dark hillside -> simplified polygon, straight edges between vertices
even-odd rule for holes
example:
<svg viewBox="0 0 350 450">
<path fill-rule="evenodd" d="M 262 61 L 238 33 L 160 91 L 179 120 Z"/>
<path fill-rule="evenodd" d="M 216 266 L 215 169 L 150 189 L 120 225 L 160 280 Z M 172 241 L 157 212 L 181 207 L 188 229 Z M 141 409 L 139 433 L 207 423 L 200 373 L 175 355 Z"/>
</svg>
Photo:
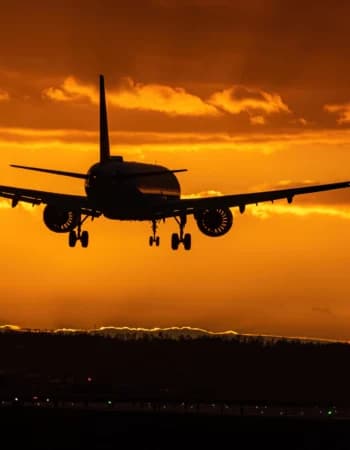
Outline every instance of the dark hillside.
<svg viewBox="0 0 350 450">
<path fill-rule="evenodd" d="M 227 340 L 215 337 L 204 337 L 193 339 L 152 338 L 145 336 L 141 339 L 129 339 L 92 335 L 86 333 L 74 334 L 63 334 L 32 332 L 6 332 L 0 334 L 0 397 L 35 395 L 42 392 L 58 398 L 75 396 L 79 397 L 100 398 L 106 396 L 116 399 L 134 400 L 166 400 L 246 402 L 338 404 L 350 407 L 350 393 L 348 386 L 350 375 L 350 345 L 333 343 L 302 343 L 279 340 L 275 342 L 252 338 Z"/>
</svg>

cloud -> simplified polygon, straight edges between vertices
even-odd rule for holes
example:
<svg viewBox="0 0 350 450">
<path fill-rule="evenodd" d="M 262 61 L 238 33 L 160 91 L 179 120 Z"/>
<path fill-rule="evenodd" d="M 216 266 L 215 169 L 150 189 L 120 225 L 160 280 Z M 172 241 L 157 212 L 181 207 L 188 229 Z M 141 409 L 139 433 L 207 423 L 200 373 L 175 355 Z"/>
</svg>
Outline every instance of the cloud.
<svg viewBox="0 0 350 450">
<path fill-rule="evenodd" d="M 74 77 L 71 76 L 66 78 L 60 87 L 50 87 L 42 91 L 43 97 L 59 102 L 62 102 L 88 100 L 93 103 L 98 103 L 98 94 L 97 90 L 94 86 L 90 85 L 83 84 L 78 82 Z"/>
<path fill-rule="evenodd" d="M 165 85 L 155 84 L 148 84 L 135 83 L 131 78 L 127 78 L 123 87 L 116 92 L 112 92 L 109 97 L 112 104 L 121 108 L 127 109 L 146 110 L 163 112 L 172 115 L 204 116 L 211 115 L 215 116 L 219 114 L 218 110 L 213 106 L 206 103 L 200 98 L 187 92 L 185 89 L 177 87 L 173 88 Z"/>
<path fill-rule="evenodd" d="M 250 214 L 261 219 L 268 219 L 275 215 L 293 215 L 299 217 L 306 217 L 312 215 L 321 215 L 330 217 L 334 217 L 343 219 L 350 220 L 350 208 L 344 209 L 333 207 L 319 205 L 311 206 L 301 206 L 291 205 L 273 204 L 275 205 L 261 203 L 257 206 L 252 206 L 248 207 Z"/>
<path fill-rule="evenodd" d="M 112 153 L 134 154 L 138 152 L 186 152 L 217 151 L 246 152 L 268 155 L 279 152 L 293 150 L 307 146 L 318 148 L 332 146 L 350 146 L 350 130 L 345 129 L 338 130 L 304 131 L 293 133 L 281 133 L 277 134 L 256 132 L 252 133 L 196 132 L 124 131 L 111 131 Z M 86 151 L 97 152 L 99 135 L 97 131 L 82 129 L 72 129 L 12 127 L 0 127 L 0 152 L 4 151 L 27 150 L 67 151 L 72 152 Z M 258 189 L 278 189 L 279 185 L 266 185 L 258 185 Z M 290 182 L 291 187 L 296 183 Z"/>
<path fill-rule="evenodd" d="M 246 87 L 241 85 L 235 85 L 231 87 L 214 93 L 208 100 L 209 103 L 226 112 L 232 114 L 238 114 L 245 112 L 249 114 L 251 123 L 256 124 L 263 124 L 265 119 L 262 114 L 270 115 L 270 114 L 283 112 L 288 114 L 290 111 L 289 107 L 284 103 L 280 95 L 273 93 L 269 93 L 259 89 Z"/>
<path fill-rule="evenodd" d="M 218 110 L 213 106 L 206 103 L 199 97 L 189 93 L 182 88 L 158 84 L 146 84 L 138 83 L 129 78 L 125 78 L 121 86 L 117 89 L 108 93 L 108 99 L 111 105 L 124 109 L 161 112 L 169 115 L 200 116 L 215 116 L 220 114 Z M 43 96 L 52 100 L 60 102 L 87 100 L 93 103 L 98 103 L 98 94 L 97 89 L 90 85 L 85 85 L 79 82 L 73 77 L 68 77 L 59 88 L 49 87 L 43 91 Z"/>
<path fill-rule="evenodd" d="M 296 122 L 302 125 L 306 126 L 308 125 L 308 121 L 304 118 L 303 117 L 296 119 Z"/>
<path fill-rule="evenodd" d="M 180 197 L 183 199 L 189 199 L 204 198 L 209 197 L 220 196 L 224 195 L 222 192 L 214 190 L 206 190 L 208 191 L 204 191 L 197 193 L 188 194 L 184 194 Z"/>
<path fill-rule="evenodd" d="M 256 115 L 258 116 L 251 116 L 250 119 L 249 118 L 251 124 L 256 125 L 264 125 L 266 122 L 265 118 L 261 115 Z"/>
<path fill-rule="evenodd" d="M 10 98 L 9 93 L 6 91 L 2 89 L 0 89 L 0 102 L 3 101 L 8 101 Z"/>
<path fill-rule="evenodd" d="M 291 119 L 288 123 L 292 124 L 301 125 L 304 127 L 305 127 L 312 124 L 313 123 L 303 117 L 298 117 L 300 118 L 295 118 Z"/>
<path fill-rule="evenodd" d="M 290 112 L 289 108 L 278 94 L 266 92 L 262 90 L 238 85 L 213 93 L 207 101 L 186 91 L 184 88 L 152 83 L 146 84 L 135 82 L 131 77 L 125 77 L 117 89 L 111 90 L 108 94 L 108 100 L 111 105 L 126 110 L 151 111 L 161 112 L 173 116 L 218 116 L 224 113 L 236 115 L 245 112 L 249 114 L 250 123 L 254 125 L 264 125 L 266 121 L 265 116 L 275 113 Z M 82 101 L 88 101 L 94 104 L 98 103 L 98 91 L 94 86 L 82 83 L 71 76 L 65 79 L 61 86 L 48 88 L 43 91 L 43 96 L 57 102 Z"/>
<path fill-rule="evenodd" d="M 350 103 L 344 103 L 342 104 L 328 104 L 324 105 L 324 109 L 328 112 L 331 113 L 338 114 L 337 123 L 341 124 L 350 122 Z"/>
</svg>

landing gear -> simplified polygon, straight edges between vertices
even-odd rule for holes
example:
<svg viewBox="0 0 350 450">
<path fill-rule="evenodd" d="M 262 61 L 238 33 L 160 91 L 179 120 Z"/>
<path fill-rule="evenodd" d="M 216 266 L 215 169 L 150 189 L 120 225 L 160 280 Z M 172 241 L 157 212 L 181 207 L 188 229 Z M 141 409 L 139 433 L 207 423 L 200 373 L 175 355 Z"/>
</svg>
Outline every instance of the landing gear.
<svg viewBox="0 0 350 450">
<path fill-rule="evenodd" d="M 187 220 L 187 219 L 186 215 L 184 215 L 179 218 L 175 217 L 175 219 L 177 222 L 180 228 L 180 232 L 179 234 L 175 233 L 172 234 L 171 239 L 171 247 L 173 250 L 177 250 L 179 246 L 180 243 L 183 243 L 185 251 L 186 250 L 190 250 L 191 248 L 191 234 L 188 233 L 184 234 L 184 230 Z"/>
<path fill-rule="evenodd" d="M 191 234 L 187 233 L 185 235 L 184 234 L 183 243 L 185 250 L 190 250 L 191 248 Z"/>
<path fill-rule="evenodd" d="M 179 246 L 180 241 L 179 236 L 177 233 L 173 233 L 171 237 L 171 246 L 173 250 L 177 250 Z"/>
<path fill-rule="evenodd" d="M 174 218 L 178 224 L 180 229 L 179 233 L 173 233 L 171 236 L 171 248 L 174 250 L 178 250 L 180 244 L 183 244 L 185 250 L 191 250 L 191 234 L 187 233 L 184 233 L 184 229 L 187 221 L 187 215 L 182 215 Z M 149 238 L 149 245 L 152 246 L 154 244 L 159 247 L 160 241 L 159 235 L 157 237 L 158 221 L 161 219 L 152 219 L 152 234 Z"/>
<path fill-rule="evenodd" d="M 71 247 L 75 247 L 77 240 L 77 236 L 75 231 L 73 230 L 72 229 L 69 233 L 69 246 Z"/>
<path fill-rule="evenodd" d="M 84 230 L 81 234 L 80 240 L 83 248 L 87 248 L 88 246 L 89 240 L 89 236 L 88 231 Z"/>
<path fill-rule="evenodd" d="M 79 220 L 78 226 L 77 227 L 77 231 L 73 230 L 72 229 L 69 233 L 69 246 L 71 247 L 75 247 L 78 240 L 80 240 L 81 244 L 83 248 L 87 248 L 89 243 L 89 236 L 88 231 L 84 230 L 85 231 L 81 231 L 81 228 L 88 216 L 86 216 L 83 220 Z"/>
<path fill-rule="evenodd" d="M 153 235 L 149 237 L 149 245 L 152 246 L 154 242 L 157 247 L 160 245 L 160 238 L 161 237 L 157 236 L 157 229 L 158 227 L 156 219 L 152 220 L 152 231 Z"/>
</svg>

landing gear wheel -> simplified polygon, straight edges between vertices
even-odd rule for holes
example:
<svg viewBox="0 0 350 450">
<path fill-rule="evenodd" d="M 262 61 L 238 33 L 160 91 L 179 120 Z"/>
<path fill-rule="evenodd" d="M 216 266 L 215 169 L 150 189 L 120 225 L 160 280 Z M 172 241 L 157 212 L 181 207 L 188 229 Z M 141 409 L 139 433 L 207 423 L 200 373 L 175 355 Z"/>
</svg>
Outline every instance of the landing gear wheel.
<svg viewBox="0 0 350 450">
<path fill-rule="evenodd" d="M 89 239 L 89 235 L 87 231 L 83 231 L 81 234 L 80 241 L 81 239 L 81 244 L 83 248 L 87 248 L 88 247 Z"/>
<path fill-rule="evenodd" d="M 73 230 L 69 232 L 69 246 L 71 247 L 75 247 L 77 240 L 77 236 L 75 231 Z"/>
<path fill-rule="evenodd" d="M 177 233 L 173 233 L 171 237 L 171 246 L 173 250 L 177 250 L 179 246 L 180 240 L 179 235 Z"/>
<path fill-rule="evenodd" d="M 189 233 L 184 234 L 184 229 L 187 221 L 187 217 L 186 215 L 182 215 L 179 217 L 174 217 L 179 226 L 180 230 L 179 234 L 175 233 L 172 234 L 171 241 L 171 245 L 173 250 L 177 250 L 181 242 L 184 246 L 185 251 L 186 250 L 190 250 L 191 248 L 191 234 Z"/>
<path fill-rule="evenodd" d="M 157 237 L 157 230 L 158 226 L 157 221 L 160 219 L 153 219 L 152 222 L 152 229 L 153 235 L 149 237 L 149 245 L 152 246 L 153 246 L 154 243 L 157 247 L 160 245 L 160 239 L 158 235 Z"/>
<path fill-rule="evenodd" d="M 183 242 L 185 250 L 190 250 L 191 248 L 191 234 L 187 233 L 184 235 Z"/>
</svg>

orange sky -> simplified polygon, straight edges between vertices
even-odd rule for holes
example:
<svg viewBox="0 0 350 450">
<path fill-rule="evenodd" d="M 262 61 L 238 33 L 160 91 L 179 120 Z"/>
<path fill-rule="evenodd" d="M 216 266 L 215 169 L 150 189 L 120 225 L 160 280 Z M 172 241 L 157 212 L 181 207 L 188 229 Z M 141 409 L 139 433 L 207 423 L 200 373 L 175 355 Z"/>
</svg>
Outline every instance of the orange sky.
<svg viewBox="0 0 350 450">
<path fill-rule="evenodd" d="M 350 179 L 350 155 L 349 6 L 344 2 L 309 2 L 298 9 L 293 1 L 251 1 L 191 0 L 60 2 L 54 6 L 40 0 L 32 4 L 15 0 L 2 7 L 0 34 L 0 184 L 83 194 L 81 181 L 9 169 L 10 162 L 83 172 L 98 159 L 98 109 L 96 101 L 98 73 L 105 73 L 108 93 L 112 151 L 128 160 L 155 162 L 174 168 L 189 168 L 189 173 L 179 174 L 183 194 L 235 193 L 310 182 L 332 182 Z M 0 300 L 0 322 L 35 327 L 88 327 L 106 325 L 152 326 L 191 325 L 208 329 L 349 339 L 350 190 L 299 197 L 291 206 L 284 202 L 248 208 L 243 216 L 234 210 L 235 224 L 229 235 L 213 240 L 201 234 L 191 218 L 187 229 L 194 235 L 192 252 L 170 250 L 170 234 L 178 229 L 171 219 L 160 228 L 161 248 L 149 248 L 150 223 L 115 223 L 102 218 L 88 224 L 91 240 L 90 249 L 69 249 L 66 236 L 52 233 L 42 223 L 42 207 L 20 206 L 13 211 L 5 200 L 0 203 L 2 274 L 2 290 Z"/>
</svg>

